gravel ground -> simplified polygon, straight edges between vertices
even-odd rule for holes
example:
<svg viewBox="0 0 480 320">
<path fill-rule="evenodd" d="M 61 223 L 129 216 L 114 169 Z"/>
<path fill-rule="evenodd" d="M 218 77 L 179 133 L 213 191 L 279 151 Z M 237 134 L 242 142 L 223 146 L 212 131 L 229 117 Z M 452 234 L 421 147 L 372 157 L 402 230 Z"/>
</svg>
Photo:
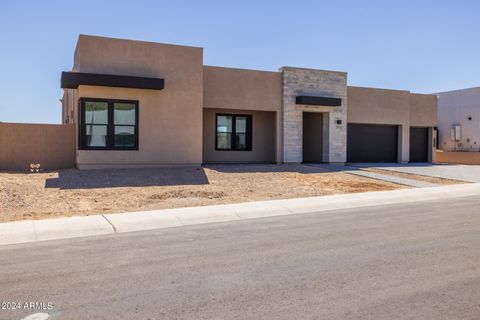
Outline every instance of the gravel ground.
<svg viewBox="0 0 480 320">
<path fill-rule="evenodd" d="M 340 172 L 331 172 L 321 168 L 299 165 L 218 165 L 198 168 L 122 169 L 81 171 L 74 169 L 37 173 L 0 172 L 0 222 L 28 219 L 38 219 L 77 215 L 84 215 L 181 207 L 300 197 L 334 194 L 398 189 L 403 187 L 395 184 L 352 175 Z"/>
</svg>

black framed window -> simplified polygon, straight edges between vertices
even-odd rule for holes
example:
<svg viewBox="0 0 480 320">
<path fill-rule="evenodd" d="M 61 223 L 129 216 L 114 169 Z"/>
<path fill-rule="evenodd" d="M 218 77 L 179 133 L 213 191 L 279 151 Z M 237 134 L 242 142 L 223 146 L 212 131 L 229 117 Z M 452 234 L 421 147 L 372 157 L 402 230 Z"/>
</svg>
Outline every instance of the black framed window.
<svg viewBox="0 0 480 320">
<path fill-rule="evenodd" d="M 138 150 L 138 101 L 105 99 L 87 98 L 80 98 L 79 119 L 80 119 L 79 132 L 79 145 L 80 149 L 96 150 Z"/>
<path fill-rule="evenodd" d="M 250 151 L 252 150 L 252 115 L 222 114 L 216 114 L 215 145 L 216 150 Z"/>
</svg>

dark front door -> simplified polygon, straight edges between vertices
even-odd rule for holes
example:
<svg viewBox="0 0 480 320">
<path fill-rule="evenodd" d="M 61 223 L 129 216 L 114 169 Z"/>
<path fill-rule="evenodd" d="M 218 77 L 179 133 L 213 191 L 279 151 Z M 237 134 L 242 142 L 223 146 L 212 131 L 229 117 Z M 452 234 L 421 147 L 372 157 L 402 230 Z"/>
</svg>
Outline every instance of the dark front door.
<svg viewBox="0 0 480 320">
<path fill-rule="evenodd" d="M 398 162 L 398 126 L 394 125 L 351 124 L 348 124 L 347 129 L 347 162 Z"/>
<path fill-rule="evenodd" d="M 323 148 L 323 113 L 307 112 L 303 112 L 303 162 L 322 162 Z"/>
<path fill-rule="evenodd" d="M 428 138 L 429 134 L 428 132 L 428 128 L 424 128 L 410 127 L 410 162 L 428 162 Z"/>
</svg>

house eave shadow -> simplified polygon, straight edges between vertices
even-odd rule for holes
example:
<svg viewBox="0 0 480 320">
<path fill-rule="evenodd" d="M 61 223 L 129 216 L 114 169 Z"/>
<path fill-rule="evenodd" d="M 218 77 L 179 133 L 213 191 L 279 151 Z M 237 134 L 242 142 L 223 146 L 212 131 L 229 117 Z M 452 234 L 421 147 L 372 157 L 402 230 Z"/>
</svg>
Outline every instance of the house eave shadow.
<svg viewBox="0 0 480 320">
<path fill-rule="evenodd" d="M 204 185 L 209 184 L 208 178 L 205 173 L 204 169 L 199 167 L 181 168 L 151 168 L 117 169 L 99 169 L 89 170 L 67 169 L 58 171 L 58 177 L 46 179 L 45 188 L 70 189 L 85 189 L 108 188 L 137 187 L 169 186 L 192 185 Z"/>
<path fill-rule="evenodd" d="M 327 166 L 318 166 L 307 164 L 278 164 L 256 163 L 244 164 L 214 163 L 204 164 L 204 167 L 222 173 L 299 173 L 303 174 L 326 173 L 334 171 L 334 169 Z"/>
</svg>

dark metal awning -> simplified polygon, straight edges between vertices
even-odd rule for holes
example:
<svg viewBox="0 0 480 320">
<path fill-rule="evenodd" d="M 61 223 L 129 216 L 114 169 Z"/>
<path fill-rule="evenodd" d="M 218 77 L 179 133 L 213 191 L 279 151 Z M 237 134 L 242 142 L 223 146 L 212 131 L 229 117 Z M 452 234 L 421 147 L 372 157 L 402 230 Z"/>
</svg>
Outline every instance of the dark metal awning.
<svg viewBox="0 0 480 320">
<path fill-rule="evenodd" d="M 340 106 L 342 102 L 340 98 L 323 97 L 313 96 L 296 96 L 296 104 L 310 105 L 329 106 Z"/>
<path fill-rule="evenodd" d="M 61 88 L 77 89 L 79 85 L 101 86 L 145 89 L 160 90 L 164 89 L 164 79 L 147 77 L 128 76 L 122 75 L 100 74 L 91 73 L 69 72 L 62 72 L 61 81 Z"/>
</svg>

